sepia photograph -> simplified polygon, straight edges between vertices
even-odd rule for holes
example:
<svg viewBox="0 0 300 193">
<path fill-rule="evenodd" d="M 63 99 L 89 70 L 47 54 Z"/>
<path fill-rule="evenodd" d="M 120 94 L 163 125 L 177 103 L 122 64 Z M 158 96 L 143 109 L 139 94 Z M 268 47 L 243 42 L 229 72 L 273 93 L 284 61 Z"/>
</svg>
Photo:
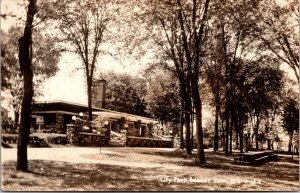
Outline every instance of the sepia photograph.
<svg viewBox="0 0 300 193">
<path fill-rule="evenodd" d="M 231 192 L 256 191 L 299 192 L 299 4 L 298 0 L 1 0 L 0 24 L 1 66 L 1 192 L 32 191 L 112 192 L 129 191 L 178 191 L 209 192 L 227 191 Z"/>
</svg>

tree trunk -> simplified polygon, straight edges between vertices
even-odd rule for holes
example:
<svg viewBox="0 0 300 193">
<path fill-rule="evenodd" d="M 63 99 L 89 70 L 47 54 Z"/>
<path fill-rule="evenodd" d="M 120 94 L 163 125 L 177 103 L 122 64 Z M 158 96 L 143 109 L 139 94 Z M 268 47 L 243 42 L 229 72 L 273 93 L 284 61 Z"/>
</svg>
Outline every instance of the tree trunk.
<svg viewBox="0 0 300 193">
<path fill-rule="evenodd" d="M 32 43 L 32 25 L 35 13 L 37 12 L 36 0 L 30 0 L 28 6 L 26 22 L 23 36 L 19 40 L 19 60 L 21 73 L 23 76 L 24 91 L 23 96 L 21 110 L 21 120 L 19 132 L 18 136 L 17 153 L 17 157 L 16 170 L 23 171 L 28 171 L 27 148 L 27 146 L 29 139 L 31 119 L 31 106 L 33 94 L 33 82 L 32 59 L 32 51 L 31 47 Z"/>
<path fill-rule="evenodd" d="M 195 160 L 197 165 L 201 165 L 205 164 L 205 158 L 203 142 L 203 137 L 202 118 L 202 103 L 199 91 L 198 81 L 195 77 L 193 80 L 192 78 L 192 92 L 195 105 L 196 119 L 196 126 L 197 144 L 197 149 L 196 160 Z"/>
<path fill-rule="evenodd" d="M 191 151 L 190 134 L 190 124 L 191 118 L 190 120 L 191 104 L 191 98 L 189 93 L 190 89 L 190 81 L 188 80 L 186 80 L 182 77 L 180 77 L 180 82 L 181 100 L 183 101 L 182 104 L 184 104 L 182 108 L 184 108 L 184 112 L 182 112 L 182 117 L 184 113 L 184 122 L 186 127 L 185 136 L 185 143 L 186 153 L 189 155 L 191 155 Z"/>
<path fill-rule="evenodd" d="M 225 150 L 225 142 L 226 144 L 225 140 L 225 136 L 224 121 L 224 117 L 222 116 L 221 120 L 222 134 L 222 147 L 224 152 Z"/>
<path fill-rule="evenodd" d="M 28 170 L 27 151 L 27 145 L 29 141 L 30 128 L 31 124 L 31 116 L 30 118 L 31 112 L 31 106 L 33 94 L 33 83 L 32 85 L 33 76 L 32 69 L 27 69 L 29 70 L 24 70 L 24 93 L 22 102 L 21 121 L 18 138 L 18 143 L 17 148 L 18 146 L 17 153 L 17 164 L 16 169 L 22 171 L 26 171 Z"/>
<path fill-rule="evenodd" d="M 236 129 L 236 135 L 235 133 L 236 137 L 236 148 L 234 149 L 238 149 L 239 145 L 239 130 L 237 126 L 237 123 L 235 127 Z"/>
<path fill-rule="evenodd" d="M 191 120 L 191 150 L 195 149 L 194 148 L 194 128 L 193 124 L 194 120 L 193 110 L 192 109 Z"/>
<path fill-rule="evenodd" d="M 219 116 L 220 107 L 218 97 L 218 90 L 216 94 L 217 96 L 215 102 L 216 103 L 215 106 L 215 126 L 214 141 L 214 149 L 215 153 L 217 151 L 219 147 L 218 148 L 219 136 L 218 127 L 219 123 L 219 119 L 218 114 Z"/>
<path fill-rule="evenodd" d="M 271 140 L 269 139 L 267 139 L 267 149 L 270 150 L 271 150 Z M 266 133 L 269 133 L 269 128 L 266 124 Z"/>
<path fill-rule="evenodd" d="M 239 121 L 239 127 L 240 141 L 239 143 L 240 147 L 240 153 L 243 153 L 243 114 L 240 114 Z"/>
<path fill-rule="evenodd" d="M 256 150 L 258 150 L 259 149 L 258 138 L 259 122 L 259 116 L 257 116 L 257 119 L 255 131 L 255 138 Z"/>
<path fill-rule="evenodd" d="M 292 143 L 293 135 L 293 131 L 291 132 L 289 132 L 289 139 L 288 152 L 290 155 L 292 152 Z"/>
<path fill-rule="evenodd" d="M 19 110 L 15 110 L 14 113 L 15 118 L 14 123 L 13 130 L 16 131 L 17 129 L 18 128 L 20 115 Z"/>
<path fill-rule="evenodd" d="M 214 151 L 216 152 L 218 149 L 218 140 L 219 142 L 218 134 L 219 136 L 218 129 L 218 114 L 217 110 L 218 108 L 217 106 L 219 105 L 216 105 L 215 121 L 215 126 L 214 141 Z"/>
<path fill-rule="evenodd" d="M 190 136 L 190 111 L 191 109 L 189 108 L 190 104 L 190 97 L 188 97 L 186 98 L 185 113 L 185 122 L 186 128 L 185 143 L 186 153 L 189 155 L 191 155 L 191 145 L 190 141 L 191 143 Z"/>
<path fill-rule="evenodd" d="M 178 77 L 179 79 L 181 102 L 181 107 L 180 120 L 181 118 L 180 123 L 181 121 L 180 126 L 181 127 L 180 129 L 181 133 L 180 131 L 180 148 L 183 149 L 184 147 L 183 129 L 183 127 L 186 122 L 185 117 L 184 119 L 184 115 L 185 105 L 186 107 L 185 101 L 187 96 L 186 91 L 186 83 L 184 77 L 179 75 Z"/>
<path fill-rule="evenodd" d="M 92 79 L 91 77 L 87 77 L 87 85 L 88 101 L 88 119 L 87 123 L 90 130 L 92 130 L 90 122 L 93 120 L 92 113 Z"/>
<path fill-rule="evenodd" d="M 232 155 L 232 149 L 233 135 L 233 120 L 234 122 L 233 117 L 231 112 L 230 128 L 230 132 L 229 135 L 230 133 L 229 138 L 229 155 Z"/>
<path fill-rule="evenodd" d="M 270 125 L 269 121 L 270 117 L 268 111 L 266 115 L 266 120 L 267 120 L 265 124 L 265 130 L 266 134 L 268 134 L 270 130 L 269 129 L 269 125 Z M 271 148 L 271 140 L 269 139 L 265 140 L 267 141 L 267 149 L 270 150 Z"/>
<path fill-rule="evenodd" d="M 228 110 L 229 111 L 228 107 L 226 107 L 225 114 L 226 114 L 225 117 L 226 120 L 225 125 L 226 123 L 225 132 L 225 155 L 229 155 L 228 149 L 229 145 L 229 114 Z"/>
<path fill-rule="evenodd" d="M 226 71 L 225 73 L 226 77 L 225 77 L 227 85 L 226 86 L 226 93 L 225 97 L 226 102 L 225 107 L 225 125 L 226 123 L 225 132 L 225 155 L 229 155 L 229 140 L 230 118 L 230 89 L 228 84 L 230 83 L 228 79 L 228 67 L 226 64 Z M 231 85 L 230 86 L 231 88 Z"/>
<path fill-rule="evenodd" d="M 234 110 L 234 124 L 235 130 L 236 134 L 235 132 L 236 140 L 236 148 L 234 149 L 239 149 L 239 141 L 240 143 L 239 135 L 240 131 L 239 122 L 238 114 L 238 110 L 236 107 Z"/>
<path fill-rule="evenodd" d="M 190 125 L 191 121 L 191 99 L 190 95 L 191 87 L 191 82 L 188 78 L 186 81 L 185 87 L 186 85 L 185 90 L 184 94 L 185 94 L 184 98 L 185 102 L 185 116 L 186 134 L 185 144 L 186 148 L 186 153 L 189 155 L 191 155 L 191 136 L 190 138 L 191 129 Z"/>
<path fill-rule="evenodd" d="M 180 149 L 184 149 L 184 145 L 183 130 L 184 121 L 183 118 L 183 107 L 181 108 L 182 110 L 180 114 Z"/>
</svg>

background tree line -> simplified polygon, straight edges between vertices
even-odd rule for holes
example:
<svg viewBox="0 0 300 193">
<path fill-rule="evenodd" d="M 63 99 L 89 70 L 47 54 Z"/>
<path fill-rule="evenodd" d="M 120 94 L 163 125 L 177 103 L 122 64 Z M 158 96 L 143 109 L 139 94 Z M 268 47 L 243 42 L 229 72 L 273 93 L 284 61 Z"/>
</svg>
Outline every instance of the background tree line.
<svg viewBox="0 0 300 193">
<path fill-rule="evenodd" d="M 139 37 L 151 44 L 149 49 L 156 54 L 151 67 L 169 71 L 178 83 L 181 108 L 181 143 L 183 145 L 182 128 L 184 124 L 186 135 L 186 153 L 191 155 L 191 117 L 196 116 L 197 144 L 197 150 L 196 163 L 201 164 L 205 163 L 203 148 L 202 107 L 204 98 L 209 95 L 204 88 L 208 85 L 212 96 L 210 104 L 214 106 L 215 121 L 214 146 L 215 151 L 219 149 L 219 136 L 225 155 L 231 155 L 234 143 L 243 152 L 245 134 L 248 134 L 252 148 L 259 150 L 260 132 L 268 133 L 275 127 L 271 123 L 279 112 L 283 112 L 285 97 L 283 93 L 291 86 L 287 76 L 282 70 L 282 65 L 289 65 L 298 81 L 299 66 L 298 57 L 294 57 L 299 47 L 297 43 L 298 25 L 297 1 L 289 1 L 281 4 L 275 1 L 266 1 L 262 0 L 252 1 L 185 1 L 175 0 L 158 2 L 148 1 L 139 1 L 140 13 L 135 15 L 136 20 L 140 22 L 138 26 L 143 27 Z M 245 129 L 247 124 L 251 125 L 253 132 L 252 137 Z M 268 148 L 270 148 L 270 140 L 268 140 Z M 298 101 L 296 96 L 293 100 Z"/>
</svg>

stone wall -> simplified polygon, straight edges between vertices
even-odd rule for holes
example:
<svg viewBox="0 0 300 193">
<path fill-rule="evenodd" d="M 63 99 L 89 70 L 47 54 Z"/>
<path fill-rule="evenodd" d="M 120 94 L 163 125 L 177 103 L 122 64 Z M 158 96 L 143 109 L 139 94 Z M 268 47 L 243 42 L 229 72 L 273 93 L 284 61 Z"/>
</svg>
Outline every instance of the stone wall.
<svg viewBox="0 0 300 193">
<path fill-rule="evenodd" d="M 78 137 L 79 127 L 77 125 L 71 124 L 67 124 L 67 133 L 66 131 L 68 141 L 70 144 L 77 143 L 78 143 Z"/>
<path fill-rule="evenodd" d="M 59 133 L 64 133 L 63 125 L 64 119 L 64 118 L 63 114 L 59 113 L 57 113 L 56 116 L 56 120 L 55 127 L 56 131 L 54 132 Z"/>
<path fill-rule="evenodd" d="M 90 133 L 79 132 L 78 135 L 78 144 L 81 146 L 100 146 L 100 142 L 101 144 L 101 146 L 107 145 L 108 143 L 108 139 L 104 134 L 100 134 Z"/>
<path fill-rule="evenodd" d="M 107 145 L 108 143 L 109 138 L 107 134 L 106 136 L 106 133 L 102 134 L 93 133 L 83 132 L 79 132 L 79 127 L 75 125 L 71 124 L 68 124 L 67 127 L 67 137 L 68 141 L 70 144 L 74 144 L 82 146 L 99 146 L 101 141 L 101 145 Z"/>
</svg>

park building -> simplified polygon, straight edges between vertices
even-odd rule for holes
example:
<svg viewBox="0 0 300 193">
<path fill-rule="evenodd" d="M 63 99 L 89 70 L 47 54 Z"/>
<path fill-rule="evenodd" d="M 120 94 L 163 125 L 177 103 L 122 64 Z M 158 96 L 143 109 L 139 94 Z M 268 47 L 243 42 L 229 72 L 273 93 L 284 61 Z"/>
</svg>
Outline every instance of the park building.
<svg viewBox="0 0 300 193">
<path fill-rule="evenodd" d="M 114 143 L 119 143 L 116 145 L 161 147 L 172 147 L 173 145 L 171 138 L 161 137 L 162 133 L 159 122 L 154 119 L 146 117 L 110 110 L 103 108 L 92 106 L 93 123 L 102 118 L 105 118 L 105 123 L 101 128 L 94 123 L 91 131 L 87 126 L 88 114 L 88 106 L 86 105 L 71 102 L 55 100 L 57 101 L 45 101 L 35 102 L 32 106 L 32 132 L 50 133 L 65 134 L 69 135 L 71 129 L 77 128 L 77 132 L 73 131 L 75 134 L 75 138 L 70 140 L 75 143 L 81 143 L 81 145 L 97 145 L 99 140 L 103 140 L 103 144 Z M 103 129 L 100 134 L 99 129 Z"/>
<path fill-rule="evenodd" d="M 41 134 L 43 136 L 58 136 L 59 141 L 64 141 L 64 143 L 72 143 L 82 145 L 99 145 L 100 143 L 117 145 L 155 147 L 173 147 L 173 141 L 171 136 L 166 136 L 166 132 L 163 131 L 159 121 L 152 118 L 111 110 L 105 108 L 106 80 L 99 80 L 93 84 L 92 105 L 92 122 L 88 121 L 89 110 L 88 105 L 59 100 L 47 101 L 36 101 L 32 103 L 31 124 L 31 135 Z M 7 109 L 1 108 L 1 112 L 2 118 L 7 116 Z M 14 130 L 8 132 L 14 132 Z"/>
<path fill-rule="evenodd" d="M 45 101 L 35 102 L 32 106 L 32 130 L 40 132 L 45 132 L 66 133 L 68 123 L 69 124 L 73 124 L 77 121 L 73 117 L 87 121 L 88 115 L 88 106 L 86 105 L 64 101 L 57 100 L 55 101 Z M 125 113 L 92 106 L 93 121 L 99 116 L 108 118 L 108 122 L 109 128 L 113 131 L 120 132 L 121 128 L 125 126 L 129 128 L 136 123 L 139 123 L 140 127 L 138 131 L 129 131 L 135 136 L 147 137 L 147 132 L 153 132 L 154 126 L 159 123 L 154 119 L 146 117 Z M 120 125 L 123 123 L 125 125 Z"/>
</svg>

